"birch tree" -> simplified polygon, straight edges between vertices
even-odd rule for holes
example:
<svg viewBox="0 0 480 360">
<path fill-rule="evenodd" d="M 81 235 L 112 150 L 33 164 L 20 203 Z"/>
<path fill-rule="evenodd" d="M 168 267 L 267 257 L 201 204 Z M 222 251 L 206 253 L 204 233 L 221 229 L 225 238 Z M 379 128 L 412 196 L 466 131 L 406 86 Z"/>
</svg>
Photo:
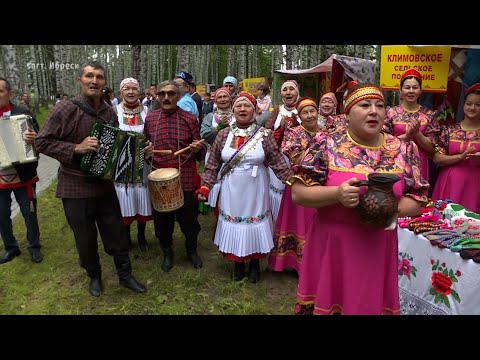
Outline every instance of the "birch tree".
<svg viewBox="0 0 480 360">
<path fill-rule="evenodd" d="M 155 54 L 153 60 L 156 65 L 156 71 L 154 79 L 154 82 L 158 84 L 160 82 L 164 80 L 163 74 L 165 67 L 165 46 L 161 45 L 157 46 L 156 45 L 156 49 Z"/>
<path fill-rule="evenodd" d="M 281 69 L 284 62 L 283 46 L 281 45 L 274 45 L 272 48 L 272 66 L 271 73 L 273 74 L 275 70 Z"/>
<path fill-rule="evenodd" d="M 238 66 L 238 70 L 236 74 L 238 76 L 236 76 L 239 82 L 243 79 L 247 77 L 246 70 L 246 50 L 247 46 L 245 45 L 239 45 L 237 49 L 238 51 L 237 60 Z"/>
<path fill-rule="evenodd" d="M 25 61 L 30 58 L 29 50 L 28 46 L 22 45 L 15 46 L 16 52 L 16 58 L 24 60 L 17 63 L 18 67 L 18 76 L 19 80 L 18 87 L 18 93 L 20 94 L 24 92 L 30 93 L 29 84 L 30 84 L 29 77 L 28 61 Z"/>
<path fill-rule="evenodd" d="M 178 48 L 177 61 L 177 65 L 176 69 L 174 69 L 175 72 L 181 70 L 187 70 L 188 64 L 188 46 L 186 45 L 180 45 Z"/>
<path fill-rule="evenodd" d="M 19 80 L 16 53 L 15 45 L 1 45 L 2 50 L 3 64 L 4 72 L 5 72 L 4 76 L 10 83 L 14 91 L 17 91 L 19 86 Z"/>
<path fill-rule="evenodd" d="M 286 69 L 293 69 L 293 63 L 294 57 L 293 46 L 291 45 L 286 45 L 286 50 L 285 59 Z"/>
<path fill-rule="evenodd" d="M 235 61 L 236 51 L 236 47 L 235 45 L 233 46 L 228 46 L 227 61 L 227 75 L 231 75 L 235 73 Z"/>
<path fill-rule="evenodd" d="M 79 91 L 76 81 L 76 71 L 56 68 L 50 68 L 50 64 L 81 64 L 88 60 L 98 60 L 105 66 L 109 86 L 118 91 L 118 85 L 122 79 L 128 76 L 137 77 L 144 89 L 151 83 L 158 83 L 163 80 L 173 78 L 176 72 L 181 69 L 189 70 L 197 84 L 213 83 L 218 87 L 222 86 L 222 80 L 227 75 L 235 76 L 240 83 L 244 78 L 266 76 L 271 78 L 275 70 L 283 68 L 291 69 L 310 68 L 324 61 L 333 53 L 358 57 L 372 60 L 377 59 L 380 47 L 371 45 L 285 45 L 285 52 L 283 45 L 120 45 L 28 45 L 0 45 L 0 76 L 6 76 L 12 83 L 16 91 L 32 90 L 38 99 L 51 99 L 53 94 L 60 91 L 73 95 Z M 43 68 L 40 66 L 33 68 L 37 64 L 43 64 Z"/>
<path fill-rule="evenodd" d="M 140 72 L 141 68 L 140 59 L 142 45 L 132 45 L 131 50 L 131 71 L 132 77 L 139 80 L 140 78 Z"/>
<path fill-rule="evenodd" d="M 153 46 L 142 46 L 140 56 L 140 74 L 138 80 L 140 82 L 141 92 L 148 87 L 150 82 L 153 77 L 152 75 L 153 67 L 152 60 L 154 51 Z M 150 62 L 150 67 L 149 65 Z"/>
</svg>

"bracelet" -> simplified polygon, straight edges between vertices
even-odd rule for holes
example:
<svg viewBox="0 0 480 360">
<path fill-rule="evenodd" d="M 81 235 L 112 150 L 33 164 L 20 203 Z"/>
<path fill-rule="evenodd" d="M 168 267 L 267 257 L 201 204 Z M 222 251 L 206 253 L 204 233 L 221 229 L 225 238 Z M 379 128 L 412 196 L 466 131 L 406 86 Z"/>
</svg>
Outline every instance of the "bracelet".
<svg viewBox="0 0 480 360">
<path fill-rule="evenodd" d="M 291 187 L 293 186 L 294 182 L 298 180 L 296 177 L 293 177 L 289 178 L 289 179 L 285 181 L 285 184 Z"/>
<path fill-rule="evenodd" d="M 432 154 L 438 153 L 444 155 L 446 155 L 446 151 L 439 145 L 438 144 L 434 144 L 431 154 L 434 155 Z"/>
</svg>

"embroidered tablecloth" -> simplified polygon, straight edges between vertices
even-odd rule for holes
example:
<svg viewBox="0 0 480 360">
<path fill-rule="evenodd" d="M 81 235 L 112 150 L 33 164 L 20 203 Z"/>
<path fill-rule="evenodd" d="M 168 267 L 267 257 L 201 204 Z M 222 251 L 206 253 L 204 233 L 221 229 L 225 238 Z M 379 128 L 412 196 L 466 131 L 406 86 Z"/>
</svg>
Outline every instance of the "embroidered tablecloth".
<svg viewBox="0 0 480 360">
<path fill-rule="evenodd" d="M 464 260 L 459 254 L 448 249 L 433 246 L 424 236 L 415 234 L 409 230 L 398 228 L 399 246 L 398 268 L 401 314 L 406 315 L 418 314 L 423 315 L 480 315 L 480 264 L 470 259 Z"/>
</svg>

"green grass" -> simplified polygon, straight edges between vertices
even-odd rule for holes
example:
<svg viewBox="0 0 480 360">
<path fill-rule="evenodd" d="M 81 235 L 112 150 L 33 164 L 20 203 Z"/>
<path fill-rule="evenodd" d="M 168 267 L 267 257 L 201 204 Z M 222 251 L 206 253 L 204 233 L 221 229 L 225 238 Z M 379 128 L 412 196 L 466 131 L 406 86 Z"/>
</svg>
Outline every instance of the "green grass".
<svg viewBox="0 0 480 360">
<path fill-rule="evenodd" d="M 40 107 L 38 112 L 35 116 L 36 119 L 39 124 L 40 128 L 42 128 L 50 111 L 53 105 L 49 104 L 49 108 Z"/>
<path fill-rule="evenodd" d="M 132 236 L 134 247 L 130 253 L 135 277 L 147 285 L 148 291 L 144 294 L 136 294 L 118 284 L 112 257 L 104 253 L 100 238 L 99 245 L 103 275 L 104 292 L 98 299 L 88 294 L 88 278 L 79 264 L 73 236 L 64 215 L 61 200 L 54 196 L 56 182 L 40 196 L 38 202 L 42 249 L 45 257 L 41 264 L 32 263 L 26 247 L 25 225 L 21 214 L 15 219 L 14 232 L 23 253 L 10 262 L 0 266 L 0 314 L 101 314 L 118 315 L 165 314 L 236 314 L 240 315 L 265 314 L 293 314 L 297 281 L 293 273 L 265 272 L 266 258 L 261 261 L 261 281 L 253 285 L 246 279 L 236 283 L 230 279 L 232 263 L 220 256 L 211 238 L 215 220 L 213 215 L 198 215 L 202 228 L 199 237 L 198 251 L 204 262 L 203 269 L 194 269 L 187 260 L 184 248 L 184 238 L 176 224 L 174 236 L 174 268 L 168 274 L 159 269 L 163 256 L 155 236 L 152 222 L 147 223 L 146 237 L 150 247 L 149 251 L 144 253 L 139 250 L 136 241 L 136 226 L 132 225 Z"/>
<path fill-rule="evenodd" d="M 198 238 L 198 251 L 204 262 L 203 269 L 194 269 L 187 260 L 184 247 L 184 237 L 176 223 L 174 237 L 174 268 L 168 274 L 159 269 L 163 256 L 154 233 L 153 222 L 147 222 L 146 237 L 150 247 L 149 251 L 144 253 L 139 250 L 136 241 L 136 225 L 131 226 L 134 246 L 130 254 L 134 276 L 148 287 L 147 293 L 138 295 L 119 285 L 112 258 L 105 253 L 99 236 L 99 249 L 103 275 L 104 291 L 98 299 L 88 294 L 89 279 L 79 265 L 73 235 L 65 218 L 61 200 L 55 197 L 55 182 L 38 198 L 38 214 L 44 260 L 41 264 L 32 263 L 27 248 L 25 225 L 21 214 L 15 218 L 14 233 L 19 242 L 22 254 L 10 262 L 0 266 L 0 314 L 64 314 L 68 315 L 81 314 L 135 315 L 222 314 L 248 315 L 259 314 L 293 314 L 297 282 L 296 276 L 292 273 L 265 272 L 266 258 L 261 261 L 261 280 L 256 284 L 250 284 L 246 278 L 238 283 L 231 280 L 232 263 L 220 256 L 212 240 L 212 234 L 215 222 L 214 214 L 198 216 L 202 229 Z M 42 128 L 50 109 L 42 108 L 36 118 Z"/>
</svg>

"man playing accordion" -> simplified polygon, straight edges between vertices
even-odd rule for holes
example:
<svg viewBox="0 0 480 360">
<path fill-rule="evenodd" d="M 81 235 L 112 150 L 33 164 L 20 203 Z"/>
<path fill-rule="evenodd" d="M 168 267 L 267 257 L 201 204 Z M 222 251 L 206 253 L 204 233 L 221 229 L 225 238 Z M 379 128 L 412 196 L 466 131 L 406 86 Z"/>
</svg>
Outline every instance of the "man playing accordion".
<svg viewBox="0 0 480 360">
<path fill-rule="evenodd" d="M 43 260 L 43 256 L 40 250 L 40 235 L 37 217 L 37 205 L 35 193 L 36 183 L 38 180 L 37 171 L 38 161 L 31 161 L 0 168 L 0 234 L 3 240 L 5 249 L 5 253 L 0 256 L 0 264 L 11 261 L 15 256 L 19 256 L 21 253 L 18 243 L 13 233 L 13 228 L 11 218 L 11 193 L 13 192 L 25 221 L 27 232 L 28 249 L 30 253 L 32 261 L 38 263 Z M 39 129 L 37 121 L 28 110 L 17 106 L 11 103 L 12 89 L 9 81 L 4 78 L 0 78 L 0 118 L 5 118 L 16 115 L 25 114 L 31 116 L 31 128 L 28 128 L 23 134 L 23 141 L 28 144 L 33 144 L 36 135 Z M 22 141 L 20 138 L 13 141 Z"/>
<path fill-rule="evenodd" d="M 100 63 L 93 61 L 81 66 L 78 79 L 82 94 L 73 99 L 61 102 L 56 105 L 49 115 L 44 126 L 34 141 L 38 151 L 57 159 L 61 163 L 58 174 L 58 184 L 55 195 L 62 199 L 65 215 L 74 234 L 76 245 L 80 260 L 80 266 L 85 269 L 90 279 L 89 291 L 92 296 L 99 296 L 102 291 L 101 270 L 97 240 L 97 226 L 100 233 L 105 252 L 113 257 L 119 279 L 119 283 L 137 293 L 144 293 L 147 289 L 132 276 L 132 267 L 128 253 L 129 246 L 115 189 L 112 181 L 93 176 L 79 169 L 83 155 L 89 152 L 98 150 L 98 138 L 89 135 L 93 126 L 97 121 L 118 128 L 118 120 L 113 108 L 102 99 L 102 93 L 106 83 L 105 69 Z M 145 153 L 151 152 L 151 146 L 146 146 Z"/>
</svg>

